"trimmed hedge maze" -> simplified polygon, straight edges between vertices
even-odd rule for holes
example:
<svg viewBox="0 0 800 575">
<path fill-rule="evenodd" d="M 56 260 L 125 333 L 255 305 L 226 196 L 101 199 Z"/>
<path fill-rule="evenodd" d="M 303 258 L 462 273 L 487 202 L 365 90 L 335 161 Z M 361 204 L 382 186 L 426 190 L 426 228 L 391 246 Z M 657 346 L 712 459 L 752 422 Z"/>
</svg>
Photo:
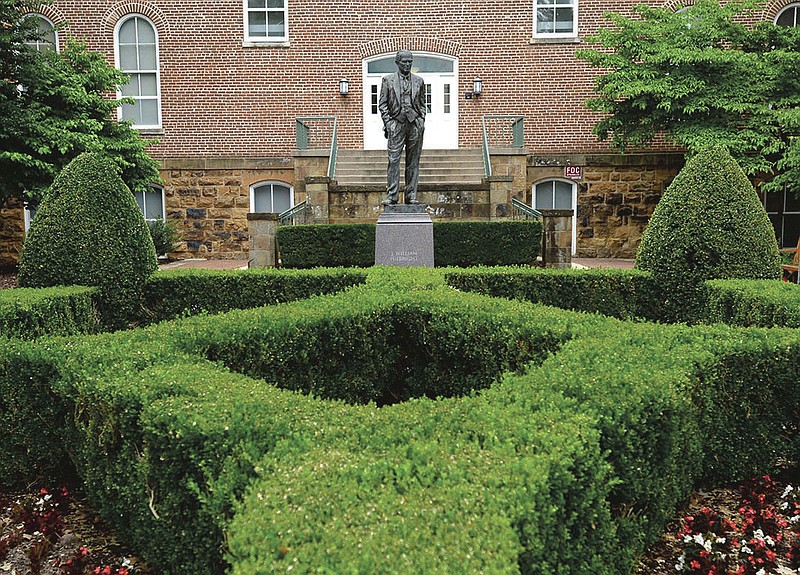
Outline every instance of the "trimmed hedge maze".
<svg viewBox="0 0 800 575">
<path fill-rule="evenodd" d="M 742 329 L 723 325 L 687 327 L 629 321 L 463 291 L 446 285 L 442 271 L 370 269 L 364 283 L 340 292 L 264 307 L 181 319 L 131 331 L 74 338 L 4 341 L 0 353 L 0 480 L 10 483 L 57 475 L 65 464 L 73 468 L 102 514 L 163 573 L 486 573 L 625 574 L 695 484 L 726 481 L 769 470 L 779 458 L 796 458 L 800 337 L 794 329 Z"/>
</svg>

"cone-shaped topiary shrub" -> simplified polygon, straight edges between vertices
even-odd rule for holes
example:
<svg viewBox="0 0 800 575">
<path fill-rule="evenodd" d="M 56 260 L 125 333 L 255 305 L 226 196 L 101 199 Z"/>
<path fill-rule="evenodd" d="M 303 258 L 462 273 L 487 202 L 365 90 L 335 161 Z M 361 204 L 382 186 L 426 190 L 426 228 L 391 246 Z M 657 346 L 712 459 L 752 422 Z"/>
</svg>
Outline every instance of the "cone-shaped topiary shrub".
<svg viewBox="0 0 800 575">
<path fill-rule="evenodd" d="M 661 199 L 643 235 L 636 259 L 636 267 L 651 272 L 664 291 L 665 318 L 675 321 L 694 322 L 700 320 L 704 305 L 704 280 L 742 278 L 779 279 L 781 271 L 777 243 L 772 225 L 750 181 L 725 148 L 711 147 L 691 157 Z"/>
<path fill-rule="evenodd" d="M 125 327 L 137 314 L 145 281 L 157 268 L 156 253 L 147 225 L 133 195 L 118 174 L 115 164 L 109 158 L 93 153 L 84 153 L 68 164 L 59 175 L 41 205 L 26 237 L 19 268 L 19 283 L 21 287 L 45 287 L 57 285 L 99 286 L 100 313 L 105 326 L 112 329 Z"/>
</svg>

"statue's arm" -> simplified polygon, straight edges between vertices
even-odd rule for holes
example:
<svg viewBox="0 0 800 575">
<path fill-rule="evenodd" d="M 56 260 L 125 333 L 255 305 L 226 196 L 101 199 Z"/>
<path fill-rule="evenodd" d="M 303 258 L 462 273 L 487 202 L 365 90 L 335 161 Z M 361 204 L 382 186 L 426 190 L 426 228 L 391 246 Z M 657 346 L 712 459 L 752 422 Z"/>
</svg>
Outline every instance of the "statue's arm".
<svg viewBox="0 0 800 575">
<path fill-rule="evenodd" d="M 389 102 L 391 87 L 388 77 L 384 77 L 382 81 L 378 107 L 384 126 L 388 123 L 391 118 L 389 111 Z"/>
<path fill-rule="evenodd" d="M 424 121 L 427 110 L 426 92 L 424 80 L 420 77 L 418 82 L 419 88 L 417 91 L 417 109 L 423 120 Z"/>
</svg>

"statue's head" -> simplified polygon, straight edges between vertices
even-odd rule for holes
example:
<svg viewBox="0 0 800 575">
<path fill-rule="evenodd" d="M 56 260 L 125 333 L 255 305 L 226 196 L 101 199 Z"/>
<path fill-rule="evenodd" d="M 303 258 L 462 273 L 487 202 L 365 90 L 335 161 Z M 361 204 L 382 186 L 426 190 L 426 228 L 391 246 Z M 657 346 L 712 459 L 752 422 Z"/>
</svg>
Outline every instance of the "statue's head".
<svg viewBox="0 0 800 575">
<path fill-rule="evenodd" d="M 413 61 L 413 56 L 411 52 L 407 50 L 400 50 L 396 55 L 395 61 L 397 66 L 399 70 L 402 74 L 407 74 L 410 72 Z"/>
</svg>

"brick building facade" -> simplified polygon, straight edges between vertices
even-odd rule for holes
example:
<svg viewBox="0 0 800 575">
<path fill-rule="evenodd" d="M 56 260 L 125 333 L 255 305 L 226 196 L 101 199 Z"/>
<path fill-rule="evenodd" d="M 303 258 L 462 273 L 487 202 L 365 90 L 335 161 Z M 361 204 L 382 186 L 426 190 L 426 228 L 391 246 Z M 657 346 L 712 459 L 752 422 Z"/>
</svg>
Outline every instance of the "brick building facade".
<svg viewBox="0 0 800 575">
<path fill-rule="evenodd" d="M 642 0 L 510 0 L 487 2 L 400 0 L 387 5 L 369 0 L 93 0 L 57 0 L 40 12 L 48 23 L 67 26 L 58 32 L 60 43 L 70 36 L 107 55 L 109 62 L 131 74 L 137 104 L 122 110 L 147 137 L 159 138 L 149 152 L 162 162 L 162 181 L 156 189 L 155 212 L 179 222 L 182 238 L 179 257 L 247 258 L 247 212 L 276 211 L 310 197 L 307 181 L 326 184 L 328 196 L 315 195 L 315 221 L 337 221 L 378 219 L 380 194 L 356 185 L 345 187 L 327 179 L 327 139 L 320 155 L 298 152 L 296 118 L 335 118 L 339 151 L 380 147 L 375 114 L 375 83 L 400 48 L 410 49 L 426 69 L 419 72 L 430 86 L 431 113 L 426 128 L 425 148 L 480 149 L 486 116 L 521 117 L 523 141 L 512 144 L 522 159 L 509 163 L 501 158 L 512 145 L 503 141 L 492 143 L 500 152 L 491 157 L 507 183 L 482 195 L 439 184 L 421 188 L 436 217 L 511 218 L 513 197 L 529 206 L 549 202 L 575 209 L 576 251 L 579 256 L 633 257 L 644 227 L 660 195 L 682 165 L 682 154 L 659 145 L 643 154 L 615 155 L 590 132 L 598 117 L 584 108 L 597 73 L 573 55 L 604 24 L 603 13 L 609 10 L 628 14 Z M 0 213 L 0 260 L 16 259 L 25 227 L 22 206 L 8 205 Z M 770 0 L 762 16 L 767 21 L 800 10 L 792 0 Z M 649 1 L 651 5 L 679 9 L 686 1 Z M 453 210 L 451 205 L 468 197 L 472 207 Z M 349 201 L 355 202 L 351 210 L 335 208 Z M 340 80 L 347 80 L 347 95 L 340 90 Z M 478 77 L 483 91 L 474 93 Z M 581 168 L 567 175 L 566 166 Z"/>
</svg>

